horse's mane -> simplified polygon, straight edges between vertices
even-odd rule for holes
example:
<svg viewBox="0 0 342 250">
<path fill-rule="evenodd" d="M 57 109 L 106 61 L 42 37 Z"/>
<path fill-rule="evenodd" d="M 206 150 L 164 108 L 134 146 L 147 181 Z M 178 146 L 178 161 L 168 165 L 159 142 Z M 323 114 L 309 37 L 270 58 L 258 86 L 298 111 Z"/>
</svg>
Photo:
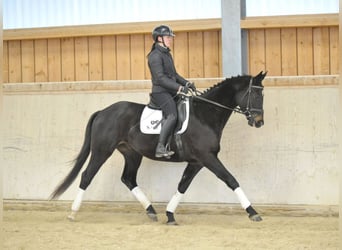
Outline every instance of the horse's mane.
<svg viewBox="0 0 342 250">
<path fill-rule="evenodd" d="M 209 95 L 207 94 L 211 93 L 216 90 L 221 88 L 222 86 L 226 86 L 227 84 L 231 84 L 233 82 L 237 80 L 241 80 L 243 78 L 249 78 L 252 76 L 248 75 L 237 75 L 239 76 L 235 76 L 228 78 L 226 78 L 220 82 L 219 82 L 208 88 L 202 92 L 201 96 L 204 95 Z"/>
</svg>

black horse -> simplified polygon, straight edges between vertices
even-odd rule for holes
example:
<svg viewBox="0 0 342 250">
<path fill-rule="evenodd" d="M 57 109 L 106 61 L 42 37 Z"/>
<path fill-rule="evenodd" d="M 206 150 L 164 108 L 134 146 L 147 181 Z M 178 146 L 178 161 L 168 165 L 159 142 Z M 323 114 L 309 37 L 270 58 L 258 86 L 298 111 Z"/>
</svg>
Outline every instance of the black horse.
<svg viewBox="0 0 342 250">
<path fill-rule="evenodd" d="M 124 101 L 115 103 L 105 109 L 96 112 L 91 116 L 86 128 L 84 143 L 71 171 L 51 195 L 52 200 L 58 198 L 73 182 L 81 170 L 90 153 L 90 158 L 87 168 L 83 171 L 78 193 L 72 205 L 72 212 L 69 218 L 73 220 L 80 207 L 84 192 L 100 168 L 116 149 L 124 156 L 125 164 L 121 180 L 141 203 L 146 210 L 149 217 L 157 221 L 157 215 L 151 203 L 138 186 L 136 180 L 138 169 L 144 156 L 154 160 L 177 162 L 188 162 L 178 186 L 177 191 L 171 199 L 167 206 L 166 213 L 168 219 L 167 224 L 176 224 L 174 213 L 178 204 L 195 176 L 203 167 L 207 168 L 235 192 L 242 206 L 246 211 L 252 221 L 262 221 L 261 217 L 254 209 L 237 181 L 221 162 L 218 157 L 222 132 L 231 114 L 237 112 L 245 115 L 250 126 L 260 127 L 264 124 L 263 117 L 263 88 L 262 81 L 267 73 L 260 72 L 256 77 L 246 75 L 228 78 L 197 95 L 190 96 L 190 114 L 188 128 L 180 137 L 181 147 L 175 140 L 171 140 L 171 147 L 176 153 L 169 159 L 155 158 L 155 150 L 158 139 L 157 135 L 142 134 L 139 127 L 140 117 L 145 106 L 146 105 Z"/>
</svg>

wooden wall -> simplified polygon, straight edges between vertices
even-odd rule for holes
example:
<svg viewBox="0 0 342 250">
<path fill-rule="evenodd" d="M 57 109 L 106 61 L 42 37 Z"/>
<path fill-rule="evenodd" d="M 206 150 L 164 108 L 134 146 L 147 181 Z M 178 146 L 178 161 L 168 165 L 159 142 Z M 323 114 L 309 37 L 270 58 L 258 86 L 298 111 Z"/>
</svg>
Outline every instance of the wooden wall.
<svg viewBox="0 0 342 250">
<path fill-rule="evenodd" d="M 69 81 L 108 80 L 149 79 L 150 75 L 146 57 L 151 48 L 152 43 L 151 34 L 134 34 L 132 35 L 92 36 L 26 40 L 4 41 L 4 48 L 4 82 L 36 82 Z M 178 32 L 174 43 L 173 54 L 178 72 L 188 77 L 216 77 L 221 75 L 220 56 L 220 31 L 198 31 L 196 32 Z"/>
<path fill-rule="evenodd" d="M 242 28 L 248 29 L 248 42 L 249 70 L 251 74 L 258 73 L 261 69 L 268 70 L 268 75 L 279 76 L 316 75 L 326 75 L 339 74 L 339 59 L 338 54 L 339 42 L 338 15 L 306 15 L 304 16 L 287 16 L 263 18 L 248 18 L 242 22 Z"/>
<path fill-rule="evenodd" d="M 117 24 L 109 25 L 102 25 L 102 30 L 98 31 L 99 25 L 83 27 L 74 27 L 74 30 L 67 30 L 63 28 L 43 29 L 43 35 L 39 33 L 42 29 L 20 30 L 8 30 L 8 37 L 4 42 L 4 82 L 47 82 L 70 81 L 117 80 L 130 80 L 151 79 L 146 57 L 152 46 L 151 31 L 158 23 L 149 23 L 137 29 L 136 24 L 131 24 L 124 29 Z M 176 29 L 176 38 L 173 45 L 172 51 L 177 70 L 186 77 L 199 78 L 217 77 L 221 75 L 221 34 L 217 24 L 212 19 L 206 27 L 206 20 L 202 20 L 193 25 L 188 26 L 179 22 L 172 22 L 172 27 Z"/>
<path fill-rule="evenodd" d="M 134 80 L 151 79 L 146 58 L 152 44 L 151 30 L 161 22 L 114 24 L 15 30 L 4 30 L 4 57 L 3 74 L 5 83 L 24 82 L 50 82 L 73 81 L 114 80 Z M 248 59 L 249 73 L 254 74 L 262 70 L 267 70 L 270 76 L 311 75 L 325 75 L 338 74 L 338 14 L 334 15 L 309 15 L 301 16 L 249 18 L 241 21 L 241 28 L 248 30 Z M 221 19 L 205 19 L 203 20 L 173 21 L 167 22 L 177 32 L 172 51 L 178 73 L 188 78 L 200 78 L 221 77 Z"/>
</svg>

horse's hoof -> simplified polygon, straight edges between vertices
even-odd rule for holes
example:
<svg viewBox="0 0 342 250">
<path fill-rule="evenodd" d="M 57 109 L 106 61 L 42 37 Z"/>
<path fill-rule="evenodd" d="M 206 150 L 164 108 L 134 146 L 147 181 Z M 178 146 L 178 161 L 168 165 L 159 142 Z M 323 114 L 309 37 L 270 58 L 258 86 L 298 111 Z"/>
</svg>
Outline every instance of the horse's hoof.
<svg viewBox="0 0 342 250">
<path fill-rule="evenodd" d="M 253 215 L 249 216 L 249 219 L 252 221 L 257 222 L 262 221 L 262 219 L 260 215 L 258 214 Z"/>
<path fill-rule="evenodd" d="M 157 220 L 158 222 L 158 218 L 156 214 L 154 213 L 147 213 L 147 215 L 151 220 L 156 222 Z"/>
<path fill-rule="evenodd" d="M 69 221 L 74 222 L 75 221 L 75 217 L 72 215 L 68 215 L 67 218 Z"/>
<path fill-rule="evenodd" d="M 165 224 L 170 225 L 178 225 L 178 224 L 175 219 L 174 217 L 174 213 L 172 212 L 167 211 L 166 213 L 167 217 L 167 223 Z"/>
<path fill-rule="evenodd" d="M 175 226 L 180 225 L 175 221 L 167 221 L 167 223 L 166 224 L 171 226 Z"/>
<path fill-rule="evenodd" d="M 74 222 L 76 217 L 76 212 L 72 211 L 70 215 L 67 216 L 67 219 L 72 222 Z"/>
</svg>

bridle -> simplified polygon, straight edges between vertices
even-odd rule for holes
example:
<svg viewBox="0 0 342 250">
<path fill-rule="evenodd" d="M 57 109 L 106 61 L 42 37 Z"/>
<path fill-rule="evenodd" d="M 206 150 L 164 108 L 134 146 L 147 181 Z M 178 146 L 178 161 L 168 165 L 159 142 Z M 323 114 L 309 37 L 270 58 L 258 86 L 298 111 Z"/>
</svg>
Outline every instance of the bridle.
<svg viewBox="0 0 342 250">
<path fill-rule="evenodd" d="M 252 90 L 253 88 L 258 89 L 263 89 L 263 87 L 261 86 L 256 86 L 252 84 L 253 82 L 253 78 L 252 76 L 249 82 L 249 86 L 244 95 L 242 96 L 241 101 L 243 101 L 243 99 L 247 97 L 247 102 L 246 109 L 242 110 L 239 106 L 234 108 L 229 107 L 216 102 L 202 97 L 196 94 L 204 94 L 196 89 L 195 94 L 194 96 L 193 94 L 193 98 L 201 100 L 224 109 L 239 113 L 244 115 L 249 119 L 252 115 L 253 113 L 258 112 L 262 113 L 263 111 L 262 109 L 254 108 L 251 105 L 251 96 Z"/>
<path fill-rule="evenodd" d="M 263 113 L 263 111 L 262 109 L 254 108 L 251 106 L 251 97 L 252 89 L 261 89 L 262 91 L 263 87 L 262 86 L 258 86 L 252 85 L 253 81 L 253 77 L 251 77 L 249 84 L 249 86 L 246 92 L 241 99 L 241 102 L 247 95 L 247 101 L 246 110 L 244 112 L 247 118 L 251 117 L 253 113 L 257 112 L 259 113 Z"/>
</svg>

